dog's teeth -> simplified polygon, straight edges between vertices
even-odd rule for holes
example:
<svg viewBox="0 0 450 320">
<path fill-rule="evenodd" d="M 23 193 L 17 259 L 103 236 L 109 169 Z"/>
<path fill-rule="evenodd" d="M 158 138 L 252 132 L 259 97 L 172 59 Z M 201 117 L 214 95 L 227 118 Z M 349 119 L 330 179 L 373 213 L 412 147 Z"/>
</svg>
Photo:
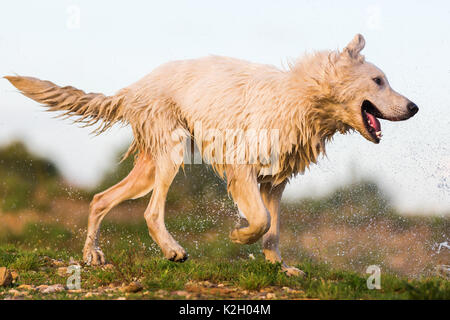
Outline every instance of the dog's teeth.
<svg viewBox="0 0 450 320">
<path fill-rule="evenodd" d="M 382 132 L 381 131 L 377 131 L 376 134 L 377 137 L 380 138 L 382 137 Z"/>
</svg>

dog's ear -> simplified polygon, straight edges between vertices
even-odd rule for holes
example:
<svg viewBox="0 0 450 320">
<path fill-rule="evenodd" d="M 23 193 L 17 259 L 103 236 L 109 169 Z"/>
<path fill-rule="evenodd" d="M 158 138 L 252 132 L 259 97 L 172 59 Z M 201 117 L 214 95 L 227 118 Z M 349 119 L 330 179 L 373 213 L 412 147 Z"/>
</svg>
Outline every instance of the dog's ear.
<svg viewBox="0 0 450 320">
<path fill-rule="evenodd" d="M 344 48 L 343 53 L 344 54 L 349 55 L 350 58 L 357 58 L 359 54 L 364 47 L 365 45 L 365 41 L 364 37 L 360 34 L 357 34 L 348 45 Z"/>
</svg>

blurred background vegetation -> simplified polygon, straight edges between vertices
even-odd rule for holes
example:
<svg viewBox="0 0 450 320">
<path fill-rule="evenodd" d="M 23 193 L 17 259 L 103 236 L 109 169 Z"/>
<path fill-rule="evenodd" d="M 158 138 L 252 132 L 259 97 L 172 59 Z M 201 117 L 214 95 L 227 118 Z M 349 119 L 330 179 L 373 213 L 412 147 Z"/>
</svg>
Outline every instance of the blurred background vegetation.
<svg viewBox="0 0 450 320">
<path fill-rule="evenodd" d="M 51 199 L 61 194 L 60 191 L 63 187 L 60 173 L 54 164 L 49 159 L 43 159 L 31 154 L 22 142 L 12 142 L 12 143 L 0 149 L 0 188 L 1 210 L 6 212 L 11 211 L 17 211 L 28 208 L 35 208 L 39 210 L 43 210 L 48 209 Z"/>
<path fill-rule="evenodd" d="M 437 266 L 449 264 L 449 250 L 438 251 L 438 244 L 450 239 L 450 216 L 404 216 L 392 207 L 388 197 L 376 183 L 363 179 L 338 189 L 325 197 L 315 198 L 303 198 L 293 202 L 282 202 L 281 249 L 286 260 L 293 263 L 306 260 L 332 264 L 334 266 L 361 272 L 370 264 L 376 264 L 391 272 L 413 277 L 435 274 Z M 94 194 L 111 186 L 126 176 L 133 166 L 132 157 L 106 171 L 103 180 L 93 190 L 83 190 L 68 183 L 51 160 L 38 157 L 27 150 L 22 142 L 14 142 L 0 149 L 0 245 L 10 245 L 28 248 L 43 248 L 80 258 L 86 227 L 89 201 Z M 262 245 L 241 246 L 231 243 L 227 235 L 235 225 L 241 223 L 233 203 L 226 191 L 226 185 L 209 167 L 201 165 L 188 165 L 176 175 L 167 199 L 167 227 L 188 251 L 193 258 L 208 257 L 243 258 L 260 253 Z M 160 254 L 159 249 L 149 237 L 143 215 L 150 195 L 138 200 L 127 201 L 112 210 L 103 224 L 101 241 L 106 253 L 135 252 Z M 117 153 L 118 160 L 123 151 Z"/>
</svg>

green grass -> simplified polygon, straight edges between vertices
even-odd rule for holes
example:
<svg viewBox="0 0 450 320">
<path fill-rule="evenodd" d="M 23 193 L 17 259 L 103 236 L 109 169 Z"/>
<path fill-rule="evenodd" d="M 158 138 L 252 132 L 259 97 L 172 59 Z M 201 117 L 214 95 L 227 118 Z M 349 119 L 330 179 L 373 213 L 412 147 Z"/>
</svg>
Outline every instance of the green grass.
<svg viewBox="0 0 450 320">
<path fill-rule="evenodd" d="M 170 295 L 171 291 L 183 290 L 190 281 L 208 281 L 214 284 L 224 284 L 242 291 L 242 298 L 252 298 L 255 293 L 268 288 L 280 296 L 284 294 L 282 288 L 287 287 L 297 292 L 284 298 L 350 299 L 450 299 L 450 287 L 449 282 L 439 278 L 429 278 L 417 280 L 409 280 L 390 275 L 382 275 L 382 290 L 367 290 L 365 276 L 352 272 L 332 269 L 324 265 L 317 265 L 307 262 L 297 265 L 308 273 L 304 279 L 286 276 L 280 272 L 280 266 L 269 264 L 261 259 L 251 260 L 227 260 L 206 258 L 200 259 L 193 259 L 182 264 L 170 262 L 155 256 L 136 257 L 133 252 L 124 257 L 120 252 L 111 259 L 115 267 L 107 270 L 99 267 L 84 267 L 82 274 L 82 288 L 87 291 L 114 284 L 127 283 L 139 279 L 148 295 L 137 293 L 129 298 L 152 298 L 151 292 L 162 290 L 168 291 L 166 298 L 174 298 Z M 17 287 L 22 284 L 31 284 L 35 285 L 65 283 L 65 278 L 57 274 L 56 268 L 52 267 L 37 253 L 20 250 L 16 251 L 2 248 L 1 264 L 17 270 L 20 275 L 19 281 L 13 285 Z M 70 298 L 67 292 L 49 295 L 33 293 L 32 298 Z M 0 297 L 8 296 L 8 288 L 0 289 Z M 113 297 L 123 296 L 122 292 L 114 292 Z M 103 293 L 96 298 L 111 298 Z M 224 298 L 213 294 L 210 298 Z M 78 294 L 73 294 L 71 298 L 77 298 Z M 50 256 L 58 257 L 56 252 Z"/>
<path fill-rule="evenodd" d="M 260 299 L 267 297 L 286 299 L 449 299 L 449 280 L 435 275 L 437 266 L 448 264 L 448 252 L 436 253 L 435 245 L 449 240 L 450 216 L 434 217 L 404 217 L 392 207 L 388 196 L 372 181 L 363 179 L 339 188 L 328 195 L 282 204 L 281 235 L 283 257 L 306 273 L 305 279 L 289 278 L 280 272 L 280 265 L 267 264 L 263 259 L 260 244 L 245 246 L 232 244 L 227 235 L 236 225 L 236 209 L 226 190 L 226 183 L 218 178 L 207 166 L 188 165 L 176 175 L 166 201 L 166 227 L 188 252 L 191 259 L 181 265 L 164 260 L 160 248 L 151 240 L 142 214 L 148 202 L 148 196 L 136 201 L 128 201 L 114 209 L 103 224 L 101 230 L 101 246 L 112 267 L 106 268 L 82 267 L 82 291 L 42 294 L 35 290 L 18 295 L 30 299 L 112 299 L 125 296 L 129 298 L 144 299 L 202 298 L 209 299 Z M 66 284 L 67 276 L 58 271 L 58 267 L 52 259 L 61 260 L 66 267 L 72 259 L 80 261 L 86 230 L 88 200 L 93 194 L 109 187 L 128 174 L 133 166 L 133 156 L 108 171 L 100 184 L 92 190 L 83 190 L 66 184 L 58 169 L 50 159 L 44 159 L 30 153 L 22 143 L 17 142 L 0 148 L 0 259 L 0 267 L 5 266 L 19 274 L 12 287 L 0 289 L 0 298 L 12 297 L 20 285 L 33 285 Z M 381 290 L 367 290 L 365 268 L 373 264 L 382 267 Z M 116 287 L 138 280 L 144 287 L 140 293 L 124 294 Z M 120 217 L 110 220 L 118 212 Z"/>
<path fill-rule="evenodd" d="M 192 232 L 189 236 L 190 242 L 181 236 L 180 242 L 188 249 L 191 258 L 184 263 L 175 263 L 165 260 L 148 235 L 145 224 L 131 224 L 119 225 L 107 222 L 104 226 L 103 249 L 113 267 L 107 268 L 83 266 L 81 276 L 82 292 L 63 292 L 48 294 L 31 291 L 24 297 L 31 299 L 112 299 L 125 296 L 130 299 L 160 299 L 189 298 L 224 299 L 230 298 L 247 299 L 259 299 L 269 292 L 273 293 L 275 298 L 288 299 L 450 299 L 450 282 L 442 278 L 430 277 L 414 280 L 387 273 L 382 273 L 381 282 L 382 290 L 368 290 L 366 284 L 367 275 L 351 271 L 333 269 L 330 265 L 315 262 L 307 259 L 295 265 L 306 272 L 306 278 L 286 277 L 280 270 L 280 265 L 266 263 L 260 253 L 260 245 L 242 246 L 233 244 L 223 235 L 209 242 L 196 244 L 191 240 L 197 238 L 200 243 L 202 233 Z M 13 295 L 8 291 L 24 284 L 34 286 L 66 283 L 67 277 L 57 273 L 58 267 L 52 264 L 51 259 L 60 259 L 68 266 L 70 257 L 76 260 L 81 260 L 82 235 L 64 228 L 60 225 L 34 224 L 25 227 L 24 232 L 18 236 L 5 236 L 0 247 L 0 265 L 19 272 L 19 277 L 11 288 L 0 288 L 0 299 Z M 126 294 L 118 290 L 104 291 L 105 287 L 115 287 L 138 280 L 143 286 L 143 291 L 136 293 Z M 211 288 L 200 285 L 192 290 L 192 284 L 208 281 Z M 257 259 L 248 259 L 251 252 Z M 86 297 L 87 292 L 92 292 L 96 295 Z M 180 291 L 188 294 L 179 296 Z"/>
</svg>

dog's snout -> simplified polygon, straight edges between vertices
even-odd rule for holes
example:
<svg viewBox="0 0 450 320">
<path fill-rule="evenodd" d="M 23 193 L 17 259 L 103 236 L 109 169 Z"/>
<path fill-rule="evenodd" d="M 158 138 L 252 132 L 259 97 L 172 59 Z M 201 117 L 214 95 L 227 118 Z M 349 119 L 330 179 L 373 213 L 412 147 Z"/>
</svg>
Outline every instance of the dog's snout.
<svg viewBox="0 0 450 320">
<path fill-rule="evenodd" d="M 414 103 L 413 102 L 409 102 L 407 105 L 407 108 L 410 113 L 410 116 L 412 116 L 416 114 L 419 110 L 418 106 Z"/>
</svg>

